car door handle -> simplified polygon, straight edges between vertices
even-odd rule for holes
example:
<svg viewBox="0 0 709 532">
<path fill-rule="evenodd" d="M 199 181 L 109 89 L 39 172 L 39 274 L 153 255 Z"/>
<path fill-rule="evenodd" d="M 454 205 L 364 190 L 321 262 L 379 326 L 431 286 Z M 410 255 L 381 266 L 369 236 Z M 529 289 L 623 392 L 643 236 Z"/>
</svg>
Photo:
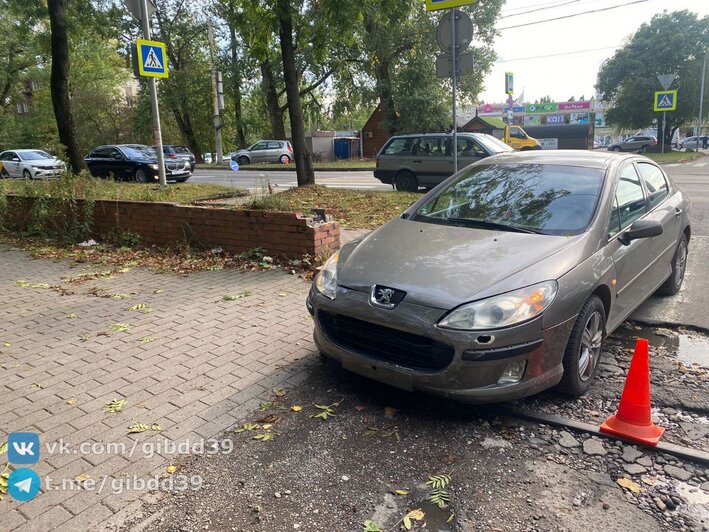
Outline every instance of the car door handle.
<svg viewBox="0 0 709 532">
<path fill-rule="evenodd" d="M 683 213 L 683 210 L 679 208 L 676 208 L 675 212 L 675 216 L 678 217 Z"/>
<path fill-rule="evenodd" d="M 423 161 L 421 160 L 414 160 L 411 162 L 416 163 L 420 163 Z"/>
</svg>

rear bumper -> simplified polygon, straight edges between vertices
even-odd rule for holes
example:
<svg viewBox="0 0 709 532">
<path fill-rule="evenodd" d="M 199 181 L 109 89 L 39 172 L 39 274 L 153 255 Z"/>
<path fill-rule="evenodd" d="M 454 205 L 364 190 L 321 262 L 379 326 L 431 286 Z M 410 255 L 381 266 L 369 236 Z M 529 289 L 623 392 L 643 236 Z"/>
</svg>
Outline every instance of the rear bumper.
<svg viewBox="0 0 709 532">
<path fill-rule="evenodd" d="M 380 180 L 383 184 L 393 184 L 394 179 L 395 175 L 395 172 L 390 170 L 375 169 L 373 173 L 375 178 Z"/>
</svg>

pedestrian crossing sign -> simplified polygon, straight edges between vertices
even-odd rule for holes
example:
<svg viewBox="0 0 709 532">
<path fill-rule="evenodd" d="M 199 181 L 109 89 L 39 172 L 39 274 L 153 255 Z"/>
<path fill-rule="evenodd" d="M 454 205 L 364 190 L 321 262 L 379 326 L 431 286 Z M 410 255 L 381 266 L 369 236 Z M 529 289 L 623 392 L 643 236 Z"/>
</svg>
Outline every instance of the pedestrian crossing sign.
<svg viewBox="0 0 709 532">
<path fill-rule="evenodd" d="M 654 93 L 654 112 L 675 111 L 677 106 L 677 90 L 670 90 L 668 91 L 658 91 Z"/>
<path fill-rule="evenodd" d="M 141 39 L 136 39 L 137 55 L 138 71 L 141 76 L 160 78 L 168 78 L 168 71 L 166 58 L 165 43 Z"/>
</svg>

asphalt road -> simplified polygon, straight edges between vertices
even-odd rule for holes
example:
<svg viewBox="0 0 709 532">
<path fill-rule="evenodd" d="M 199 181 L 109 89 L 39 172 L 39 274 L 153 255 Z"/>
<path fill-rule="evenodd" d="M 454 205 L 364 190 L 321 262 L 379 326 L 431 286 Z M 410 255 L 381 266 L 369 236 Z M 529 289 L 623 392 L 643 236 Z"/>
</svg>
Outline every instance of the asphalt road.
<svg viewBox="0 0 709 532">
<path fill-rule="evenodd" d="M 200 183 L 209 183 L 242 188 L 254 191 L 258 191 L 267 188 L 267 184 L 281 188 L 288 188 L 297 186 L 296 175 L 294 171 L 284 171 L 264 170 L 263 172 L 250 170 L 237 172 L 221 170 L 205 169 L 198 168 L 189 182 Z M 374 178 L 372 171 L 316 171 L 316 184 L 340 188 L 368 190 L 392 191 L 392 186 L 383 184 Z"/>
</svg>

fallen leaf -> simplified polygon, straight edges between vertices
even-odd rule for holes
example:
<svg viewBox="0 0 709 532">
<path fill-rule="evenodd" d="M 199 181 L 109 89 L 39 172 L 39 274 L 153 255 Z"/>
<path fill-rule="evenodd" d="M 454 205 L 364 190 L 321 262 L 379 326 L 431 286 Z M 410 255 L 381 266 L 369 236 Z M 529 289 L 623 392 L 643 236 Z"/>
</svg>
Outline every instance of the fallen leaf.
<svg viewBox="0 0 709 532">
<path fill-rule="evenodd" d="M 82 473 L 74 478 L 74 480 L 80 483 L 85 482 L 85 481 L 90 479 L 90 477 L 88 474 L 84 473 Z"/>
<path fill-rule="evenodd" d="M 266 416 L 257 420 L 260 423 L 272 424 L 275 423 L 281 419 L 281 416 L 279 416 L 275 414 L 270 414 Z M 265 425 L 264 428 L 266 428 Z"/>
<path fill-rule="evenodd" d="M 153 311 L 153 309 L 142 303 L 141 304 L 137 304 L 132 306 L 127 309 L 130 311 L 139 311 L 143 313 L 149 313 Z"/>
<path fill-rule="evenodd" d="M 251 295 L 251 292 L 247 290 L 234 294 L 232 294 L 223 296 L 223 300 L 226 301 L 232 301 L 240 299 L 247 297 Z"/>
<path fill-rule="evenodd" d="M 148 425 L 136 422 L 133 422 L 128 428 L 128 434 L 137 433 L 141 433 L 146 431 L 150 428 L 149 427 Z"/>
<path fill-rule="evenodd" d="M 286 297 L 288 294 L 284 292 L 280 292 L 276 295 L 278 295 L 278 297 Z"/>
<path fill-rule="evenodd" d="M 9 342 L 5 342 L 1 345 L 3 345 L 3 347 L 10 347 L 13 345 Z"/>
<path fill-rule="evenodd" d="M 287 394 L 286 393 L 283 389 L 279 388 L 273 390 L 274 395 L 276 395 L 276 397 L 283 397 Z"/>
<path fill-rule="evenodd" d="M 162 429 L 160 425 L 156 423 L 153 423 L 150 428 L 154 431 L 161 431 Z"/>
<path fill-rule="evenodd" d="M 268 441 L 274 439 L 275 435 L 275 433 L 269 432 L 266 433 L 258 434 L 253 437 L 254 440 L 264 441 Z"/>
<path fill-rule="evenodd" d="M 67 315 L 66 318 L 70 319 L 74 319 L 78 317 L 77 316 L 75 313 L 71 313 Z"/>
<path fill-rule="evenodd" d="M 364 410 L 365 410 L 365 406 L 363 405 L 355 405 L 355 409 L 360 412 Z"/>
<path fill-rule="evenodd" d="M 38 388 L 38 389 L 42 389 L 43 388 L 40 384 L 36 383 L 32 383 L 32 386 Z"/>
<path fill-rule="evenodd" d="M 616 481 L 620 486 L 629 490 L 634 493 L 639 493 L 641 490 L 640 486 L 636 483 L 629 479 L 621 478 Z"/>
<path fill-rule="evenodd" d="M 171 474 L 175 473 L 178 469 L 178 467 L 174 465 L 168 465 L 166 469 L 167 473 Z"/>
<path fill-rule="evenodd" d="M 111 330 L 118 332 L 127 332 L 129 328 L 129 325 L 125 323 L 115 323 L 110 326 Z"/>
<path fill-rule="evenodd" d="M 4 442 L 0 444 L 0 455 L 4 454 L 7 452 L 8 444 L 7 442 Z"/>
<path fill-rule="evenodd" d="M 420 509 L 410 511 L 406 516 L 416 521 L 420 521 L 424 519 L 425 513 Z"/>
<path fill-rule="evenodd" d="M 236 433 L 239 433 L 247 431 L 251 431 L 260 428 L 260 425 L 256 424 L 248 423 L 244 423 L 241 428 L 235 430 Z"/>
<path fill-rule="evenodd" d="M 147 336 L 140 339 L 141 343 L 150 343 L 154 341 L 155 340 L 153 337 Z"/>
<path fill-rule="evenodd" d="M 641 481 L 645 484 L 651 486 L 655 485 L 658 481 L 657 477 L 652 477 L 643 475 L 642 477 L 641 475 Z"/>
<path fill-rule="evenodd" d="M 394 494 L 403 496 L 409 494 L 409 491 L 407 490 L 402 489 L 398 489 L 393 491 Z"/>
<path fill-rule="evenodd" d="M 384 408 L 384 411 L 385 417 L 391 418 L 392 417 L 396 414 L 397 410 L 397 409 L 388 406 Z"/>
<path fill-rule="evenodd" d="M 77 398 L 72 398 L 68 400 L 67 399 L 66 404 L 71 405 L 75 404 L 77 400 L 75 399 Z"/>
<path fill-rule="evenodd" d="M 117 413 L 122 412 L 126 404 L 127 400 L 125 399 L 114 399 L 105 405 L 106 411 L 109 413 Z"/>
<path fill-rule="evenodd" d="M 110 297 L 113 299 L 121 300 L 124 299 L 129 298 L 129 295 L 127 294 L 123 294 L 120 293 L 116 294 L 112 294 Z"/>
<path fill-rule="evenodd" d="M 300 412 L 302 409 L 302 407 L 298 405 L 294 405 L 291 407 L 291 411 L 296 412 Z"/>
</svg>

